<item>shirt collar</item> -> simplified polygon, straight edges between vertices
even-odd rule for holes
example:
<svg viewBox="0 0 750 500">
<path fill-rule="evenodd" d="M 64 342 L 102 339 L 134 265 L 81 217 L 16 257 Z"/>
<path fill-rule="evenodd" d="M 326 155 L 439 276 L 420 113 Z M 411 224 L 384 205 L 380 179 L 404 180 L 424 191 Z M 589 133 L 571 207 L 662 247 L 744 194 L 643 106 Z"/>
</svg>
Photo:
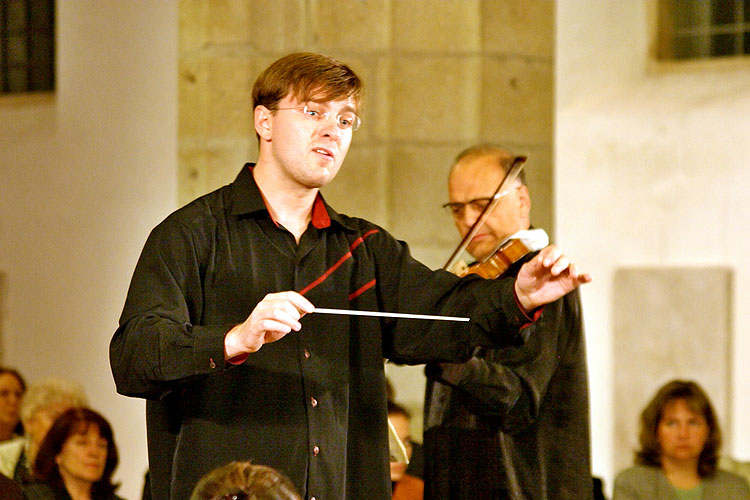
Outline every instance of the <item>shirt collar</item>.
<svg viewBox="0 0 750 500">
<path fill-rule="evenodd" d="M 254 163 L 246 163 L 231 186 L 230 199 L 230 215 L 241 215 L 262 212 L 268 213 L 265 202 L 252 174 Z M 329 227 L 332 221 L 347 229 L 354 230 L 352 226 L 346 222 L 345 218 L 326 203 L 322 195 L 318 192 L 313 206 L 312 221 L 314 227 L 321 229 Z"/>
</svg>

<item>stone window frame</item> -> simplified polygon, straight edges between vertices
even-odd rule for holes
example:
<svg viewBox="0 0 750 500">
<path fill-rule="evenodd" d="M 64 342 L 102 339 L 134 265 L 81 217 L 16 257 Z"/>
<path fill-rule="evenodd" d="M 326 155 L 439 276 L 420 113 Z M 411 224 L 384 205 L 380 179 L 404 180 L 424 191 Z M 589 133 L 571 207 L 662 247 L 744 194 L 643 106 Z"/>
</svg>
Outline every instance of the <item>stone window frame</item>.
<svg viewBox="0 0 750 500">
<path fill-rule="evenodd" d="M 733 58 L 747 58 L 750 53 L 750 0 L 656 0 L 656 34 L 652 54 L 657 61 L 700 61 Z"/>
</svg>

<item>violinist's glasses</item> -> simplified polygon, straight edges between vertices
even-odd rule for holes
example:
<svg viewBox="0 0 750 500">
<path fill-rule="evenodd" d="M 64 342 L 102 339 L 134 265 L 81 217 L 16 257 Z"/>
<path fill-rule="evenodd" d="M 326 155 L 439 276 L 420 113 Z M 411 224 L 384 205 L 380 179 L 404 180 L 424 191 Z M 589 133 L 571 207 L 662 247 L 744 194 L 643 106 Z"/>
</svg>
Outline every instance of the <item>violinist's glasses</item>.
<svg viewBox="0 0 750 500">
<path fill-rule="evenodd" d="M 316 122 L 320 122 L 324 120 L 328 120 L 334 113 L 329 110 L 325 110 L 321 105 L 309 103 L 302 106 L 283 108 L 276 108 L 275 111 L 290 110 L 295 110 L 300 112 L 311 121 Z M 335 115 L 336 123 L 340 129 L 354 131 L 358 130 L 361 124 L 361 118 L 353 111 L 344 111 Z"/>
<path fill-rule="evenodd" d="M 493 198 L 491 197 L 484 197 L 482 198 L 476 198 L 464 203 L 460 202 L 449 202 L 442 205 L 443 208 L 447 209 L 452 216 L 456 218 L 460 218 L 464 216 L 465 210 L 467 205 L 477 212 L 482 212 L 489 204 Z"/>
<path fill-rule="evenodd" d="M 475 212 L 480 213 L 491 203 L 494 198 L 501 198 L 511 193 L 515 189 L 519 189 L 523 186 L 519 184 L 506 190 L 496 194 L 494 197 L 484 197 L 472 199 L 467 202 L 449 202 L 442 205 L 442 207 L 448 210 L 452 216 L 458 219 L 462 218 L 465 212 L 466 206 L 470 206 Z"/>
</svg>

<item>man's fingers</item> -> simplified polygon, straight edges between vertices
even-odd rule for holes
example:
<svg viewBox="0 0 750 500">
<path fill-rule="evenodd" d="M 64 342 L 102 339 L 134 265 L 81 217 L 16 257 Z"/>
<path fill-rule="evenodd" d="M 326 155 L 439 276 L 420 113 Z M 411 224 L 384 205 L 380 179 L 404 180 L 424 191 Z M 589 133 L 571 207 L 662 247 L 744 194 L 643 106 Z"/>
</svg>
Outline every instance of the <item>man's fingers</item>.
<svg viewBox="0 0 750 500">
<path fill-rule="evenodd" d="M 314 312 L 314 305 L 307 299 L 299 293 L 289 291 L 291 292 L 282 292 L 279 294 L 283 300 L 287 301 L 296 308 L 297 311 L 302 315 Z"/>
<path fill-rule="evenodd" d="M 561 254 L 554 262 L 550 269 L 550 273 L 554 276 L 558 276 L 567 269 L 571 268 L 575 269 L 575 266 L 570 263 L 569 259 L 565 256 Z M 572 274 L 571 272 L 571 276 L 576 277 Z"/>
<path fill-rule="evenodd" d="M 555 245 L 549 245 L 539 253 L 542 258 L 542 265 L 548 268 L 552 266 L 560 257 L 562 254 L 561 250 Z"/>
<path fill-rule="evenodd" d="M 283 321 L 283 320 L 267 318 L 268 319 L 262 319 L 258 324 L 258 330 L 262 332 L 266 335 L 270 333 L 275 334 L 285 334 L 290 332 L 293 330 L 298 331 L 299 327 L 295 330 L 293 321 Z"/>
</svg>

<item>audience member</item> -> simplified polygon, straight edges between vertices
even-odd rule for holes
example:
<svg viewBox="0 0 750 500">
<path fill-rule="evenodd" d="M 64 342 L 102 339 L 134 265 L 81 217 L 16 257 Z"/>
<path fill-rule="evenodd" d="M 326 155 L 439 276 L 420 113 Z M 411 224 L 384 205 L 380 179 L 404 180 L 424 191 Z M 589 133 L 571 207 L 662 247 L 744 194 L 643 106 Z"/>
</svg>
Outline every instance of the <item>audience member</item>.
<svg viewBox="0 0 750 500">
<path fill-rule="evenodd" d="M 29 479 L 30 475 L 30 469 L 40 444 L 54 420 L 68 408 L 86 406 L 86 400 L 82 387 L 77 382 L 61 379 L 46 379 L 31 384 L 25 393 L 21 403 L 20 416 L 25 433 L 24 438 L 0 444 L 0 473 L 21 483 Z"/>
<path fill-rule="evenodd" d="M 390 462 L 390 470 L 393 492 L 392 500 L 422 500 L 424 489 L 424 481 L 407 473 L 407 463 L 401 462 Z M 410 460 L 413 452 L 410 427 L 411 421 L 411 415 L 407 410 L 393 401 L 388 401 L 388 418 L 405 448 L 407 456 Z"/>
<path fill-rule="evenodd" d="M 406 469 L 406 473 L 412 476 L 423 480 L 424 468 L 424 458 L 423 449 L 421 443 L 415 441 L 411 441 L 411 446 L 412 452 L 409 458 L 409 463 Z M 386 397 L 388 402 L 396 402 L 396 397 L 395 390 L 390 380 L 386 376 Z"/>
<path fill-rule="evenodd" d="M 87 408 L 70 408 L 59 416 L 54 422 L 40 445 L 33 467 L 35 482 L 23 487 L 27 500 L 116 500 L 120 498 L 114 494 L 116 487 L 110 480 L 118 462 L 118 453 L 114 440 L 112 428 L 106 419 L 98 413 Z"/>
<path fill-rule="evenodd" d="M 23 433 L 22 426 L 20 423 L 20 408 L 21 400 L 26 388 L 25 381 L 18 371 L 8 368 L 0 367 L 0 444 L 11 440 L 20 438 Z"/>
<path fill-rule="evenodd" d="M 210 472 L 201 478 L 192 492 L 191 500 L 301 500 L 292 483 L 288 478 L 273 468 L 261 465 L 255 465 L 248 461 L 233 461 Z"/>
<path fill-rule="evenodd" d="M 662 386 L 641 414 L 640 431 L 640 448 L 635 455 L 635 466 L 621 472 L 615 479 L 613 500 L 694 500 L 750 500 L 750 488 L 745 478 L 717 468 L 721 441 L 721 433 L 718 421 L 709 399 L 700 386 L 692 381 L 674 380 Z"/>
</svg>

